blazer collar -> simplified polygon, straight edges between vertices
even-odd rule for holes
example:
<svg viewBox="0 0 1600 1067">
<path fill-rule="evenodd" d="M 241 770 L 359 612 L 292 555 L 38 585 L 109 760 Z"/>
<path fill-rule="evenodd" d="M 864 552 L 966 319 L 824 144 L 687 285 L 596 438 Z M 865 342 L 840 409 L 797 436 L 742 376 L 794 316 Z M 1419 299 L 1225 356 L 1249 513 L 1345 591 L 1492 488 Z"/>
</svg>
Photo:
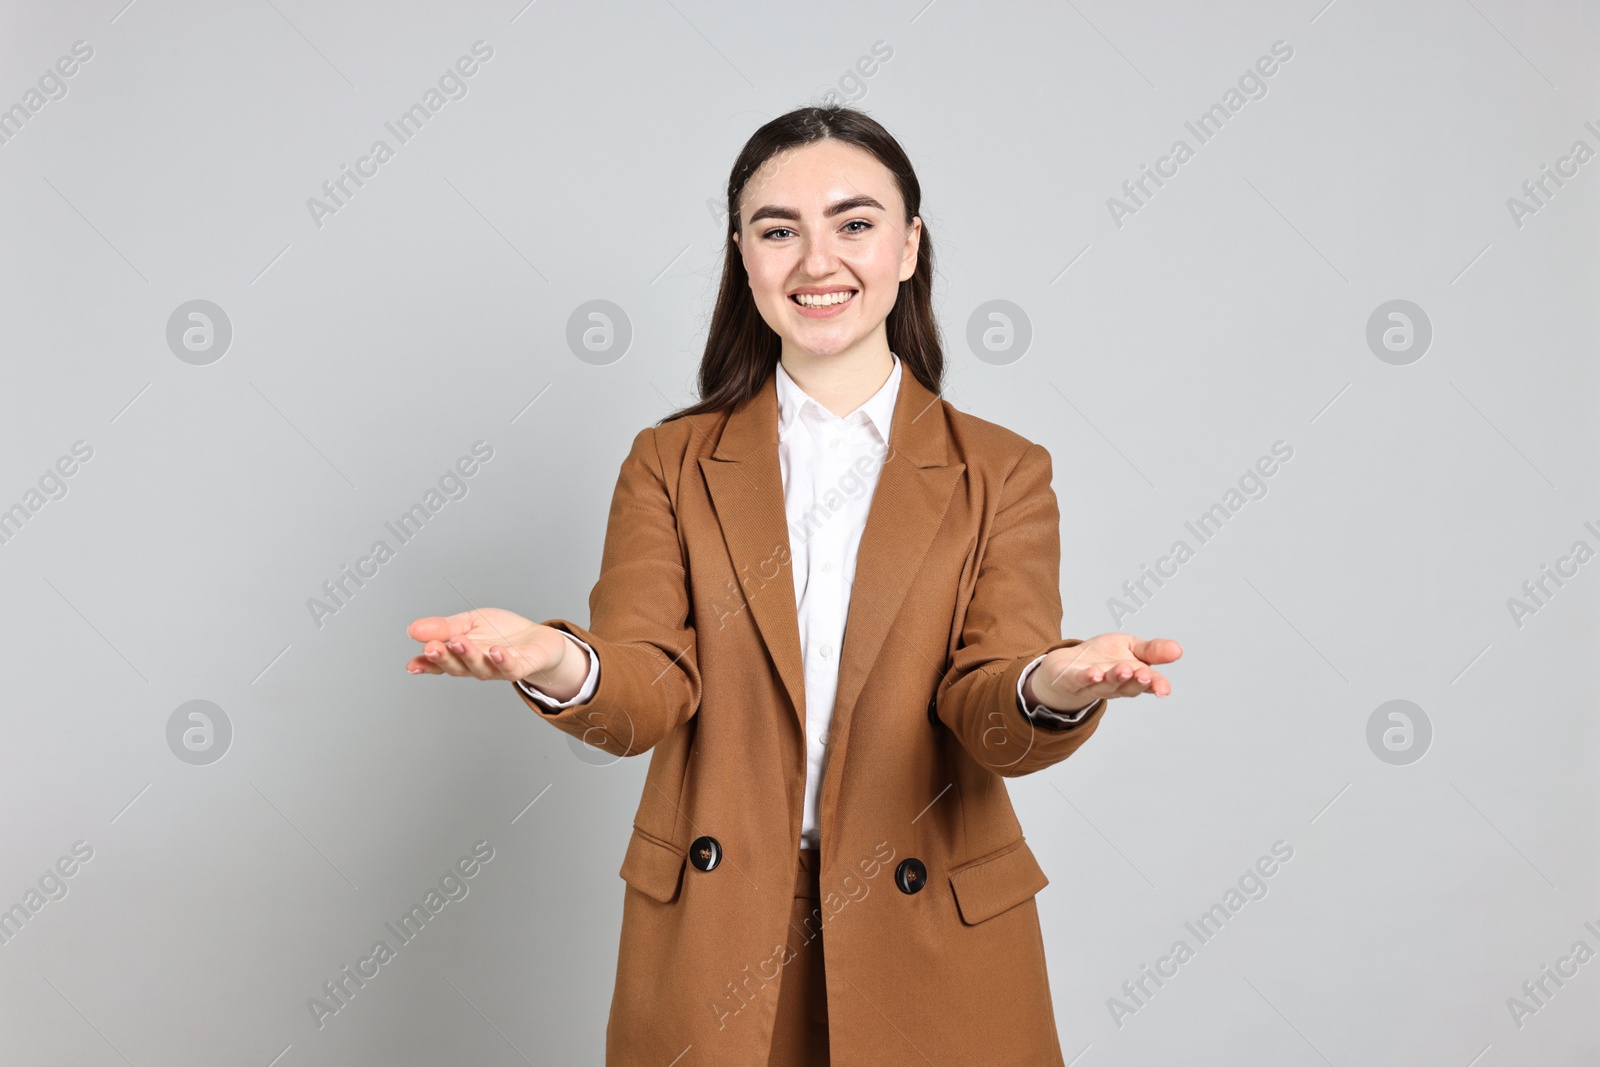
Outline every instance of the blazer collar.
<svg viewBox="0 0 1600 1067">
<path fill-rule="evenodd" d="M 849 602 L 830 737 L 829 766 L 841 763 L 848 745 L 848 726 L 855 704 L 938 529 L 966 464 L 950 462 L 946 415 L 937 396 L 910 373 L 904 373 L 895 398 L 887 450 L 858 551 L 856 571 Z M 739 586 L 736 611 L 749 609 L 784 686 L 803 735 L 805 727 L 804 675 L 779 452 L 776 366 L 757 394 L 728 416 L 712 455 L 698 459 Z M 908 670 L 926 670 L 935 684 L 945 665 L 907 663 Z M 826 814 L 836 790 L 836 783 L 825 786 L 821 805 Z"/>
<path fill-rule="evenodd" d="M 901 374 L 889 424 L 889 457 L 897 451 L 906 453 L 918 469 L 947 464 L 948 435 L 942 411 L 935 409 L 938 396 L 929 390 L 912 374 L 905 371 L 903 363 L 896 355 L 896 373 Z M 778 367 L 776 363 L 758 393 L 729 416 L 712 459 L 740 461 L 764 446 L 771 446 L 775 460 L 778 441 L 779 409 L 777 394 Z M 863 407 L 873 404 L 871 399 Z M 781 500 L 781 472 L 779 490 Z"/>
</svg>

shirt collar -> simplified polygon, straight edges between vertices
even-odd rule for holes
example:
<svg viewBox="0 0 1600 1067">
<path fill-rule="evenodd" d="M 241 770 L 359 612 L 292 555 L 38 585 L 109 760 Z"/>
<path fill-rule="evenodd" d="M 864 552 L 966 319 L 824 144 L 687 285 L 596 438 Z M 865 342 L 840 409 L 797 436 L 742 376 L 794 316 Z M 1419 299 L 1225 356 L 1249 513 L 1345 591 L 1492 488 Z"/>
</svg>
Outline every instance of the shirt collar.
<svg viewBox="0 0 1600 1067">
<path fill-rule="evenodd" d="M 850 414 L 863 413 L 874 427 L 883 441 L 888 442 L 893 412 L 900 382 L 902 362 L 892 351 L 893 367 L 888 378 L 876 393 Z M 807 404 L 813 405 L 819 414 L 829 419 L 836 418 L 828 409 L 804 392 L 786 371 L 780 361 L 776 366 L 776 387 L 779 410 L 779 434 L 783 435 Z"/>
</svg>

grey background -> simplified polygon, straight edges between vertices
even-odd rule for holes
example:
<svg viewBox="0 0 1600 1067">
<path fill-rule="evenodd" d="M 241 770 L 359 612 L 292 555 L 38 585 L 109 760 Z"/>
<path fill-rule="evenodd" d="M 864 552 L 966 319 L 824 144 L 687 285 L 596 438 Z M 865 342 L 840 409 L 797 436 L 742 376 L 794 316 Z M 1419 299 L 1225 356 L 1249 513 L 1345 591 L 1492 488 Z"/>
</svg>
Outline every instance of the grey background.
<svg viewBox="0 0 1600 1067">
<path fill-rule="evenodd" d="M 689 399 L 721 259 L 717 199 L 738 146 L 764 120 L 833 89 L 885 122 L 918 166 L 937 259 L 952 403 L 1046 444 L 1056 460 L 1067 636 L 1119 630 L 1183 642 L 1170 699 L 1117 702 L 1092 742 L 1062 765 L 1008 784 L 1051 884 L 1038 898 L 1063 1049 L 1077 1064 L 1579 1065 L 1600 1057 L 1600 961 L 1590 961 L 1519 1027 L 1506 1002 L 1600 924 L 1594 658 L 1600 563 L 1590 561 L 1519 627 L 1506 602 L 1580 540 L 1600 548 L 1595 446 L 1598 159 L 1517 226 L 1505 201 L 1599 125 L 1600 3 L 1483 0 L 782 6 L 673 2 L 422 5 L 117 1 L 4 5 L 0 106 L 15 104 L 80 39 L 94 54 L 1 150 L 0 507 L 16 505 L 78 440 L 94 453 L 0 550 L 2 908 L 19 902 L 79 840 L 94 852 L 0 951 L 0 1061 L 9 1064 L 600 1063 L 624 888 L 617 874 L 646 761 L 584 758 L 503 685 L 406 674 L 409 620 L 484 605 L 585 621 L 616 470 L 634 432 Z M 468 889 L 319 1031 L 306 1005 L 479 840 L 495 849 Z M 320 229 L 305 204 L 480 39 L 495 51 L 453 99 Z M 1116 225 L 1106 204 L 1280 39 L 1294 57 L 1135 214 Z M 359 556 L 481 439 L 494 456 L 343 608 L 316 625 L 306 603 Z M 1295 850 L 1254 900 L 1119 1027 L 1107 1003 L 1169 948 L 1277 840 Z M 1107 605 L 1280 441 L 1294 454 L 1137 614 L 1114 620 Z M 1423 358 L 1393 366 L 1367 347 L 1368 316 L 1396 298 L 1421 306 L 1434 332 Z M 167 346 L 168 317 L 192 299 L 216 303 L 233 329 L 223 358 L 194 366 Z M 193 699 L 221 707 L 233 733 L 222 759 L 194 766 L 168 747 L 168 720 Z M 1422 708 L 1433 733 L 1423 758 L 1394 766 L 1368 745 L 1368 720 L 1391 699 Z M 599 366 L 567 346 L 568 318 L 591 299 L 623 308 L 632 344 Z M 968 325 L 991 299 L 1015 303 L 1032 333 L 1026 352 L 974 353 Z M 847 76 L 878 40 L 894 51 L 867 79 Z"/>
</svg>

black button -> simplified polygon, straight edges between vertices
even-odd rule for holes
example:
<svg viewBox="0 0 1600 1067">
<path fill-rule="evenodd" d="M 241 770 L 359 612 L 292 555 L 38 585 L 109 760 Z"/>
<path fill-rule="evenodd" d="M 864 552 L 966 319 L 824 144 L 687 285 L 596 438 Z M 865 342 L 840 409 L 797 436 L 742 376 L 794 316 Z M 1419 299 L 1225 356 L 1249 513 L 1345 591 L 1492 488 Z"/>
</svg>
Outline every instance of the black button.
<svg viewBox="0 0 1600 1067">
<path fill-rule="evenodd" d="M 922 889 L 927 881 L 927 872 L 923 862 L 916 858 L 912 857 L 902 861 L 897 868 L 895 875 L 895 883 L 903 893 L 914 894 Z"/>
<path fill-rule="evenodd" d="M 691 843 L 689 851 L 689 861 L 697 869 L 701 871 L 710 871 L 718 865 L 722 857 L 722 849 L 719 843 L 715 838 L 708 836 L 703 836 L 696 839 Z"/>
<path fill-rule="evenodd" d="M 928 706 L 928 718 L 931 725 L 938 726 L 940 721 L 937 714 L 937 696 L 930 699 Z"/>
</svg>

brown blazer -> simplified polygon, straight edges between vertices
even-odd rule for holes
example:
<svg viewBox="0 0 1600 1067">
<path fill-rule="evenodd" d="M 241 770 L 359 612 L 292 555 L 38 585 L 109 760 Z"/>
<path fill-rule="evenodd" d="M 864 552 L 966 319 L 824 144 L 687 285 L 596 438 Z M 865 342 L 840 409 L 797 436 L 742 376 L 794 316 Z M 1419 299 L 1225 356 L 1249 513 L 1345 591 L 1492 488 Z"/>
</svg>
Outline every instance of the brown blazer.
<svg viewBox="0 0 1600 1067">
<path fill-rule="evenodd" d="M 518 693 L 559 729 L 616 755 L 654 752 L 620 874 L 627 886 L 605 1061 L 614 1067 L 765 1067 L 788 944 L 823 933 L 832 1062 L 837 1067 L 877 1067 L 885 1063 L 1042 1067 L 1062 1064 L 1034 898 L 1048 881 L 1025 840 L 1001 778 L 1036 772 L 1067 758 L 1097 729 L 1104 703 L 1076 726 L 1052 732 L 1031 726 L 1016 704 L 1019 672 L 1035 655 L 1081 642 L 1060 637 L 1059 518 L 1048 451 L 1007 429 L 957 410 L 906 372 L 898 391 L 887 454 L 858 552 L 820 803 L 821 911 L 803 933 L 790 926 L 805 777 L 803 666 L 779 461 L 775 376 L 737 412 L 686 417 L 638 432 L 617 479 L 588 629 L 562 618 L 545 621 L 593 645 L 601 664 L 594 697 L 555 715 Z M 691 859 L 691 845 L 706 836 L 721 846 L 721 861 L 707 871 Z"/>
</svg>

